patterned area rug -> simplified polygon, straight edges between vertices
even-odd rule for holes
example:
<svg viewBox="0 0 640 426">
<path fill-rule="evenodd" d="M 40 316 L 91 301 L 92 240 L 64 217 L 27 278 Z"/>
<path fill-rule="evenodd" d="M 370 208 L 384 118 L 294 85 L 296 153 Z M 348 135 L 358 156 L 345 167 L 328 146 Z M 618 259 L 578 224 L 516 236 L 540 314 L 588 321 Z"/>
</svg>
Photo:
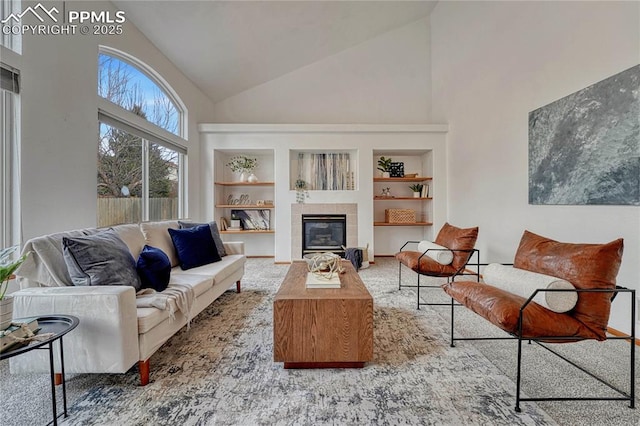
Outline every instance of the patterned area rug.
<svg viewBox="0 0 640 426">
<path fill-rule="evenodd" d="M 448 322 L 431 308 L 415 309 L 415 293 L 410 290 L 397 291 L 397 268 L 383 263 L 361 271 L 361 276 L 374 298 L 374 360 L 361 369 L 284 370 L 281 363 L 273 363 L 272 340 L 272 299 L 288 269 L 287 265 L 273 265 L 271 259 L 252 259 L 248 262 L 242 293 L 228 292 L 194 319 L 189 331 L 184 329 L 167 342 L 151 359 L 151 384 L 140 388 L 136 369 L 122 375 L 71 375 L 68 380 L 70 416 L 62 423 L 66 425 L 246 425 L 360 424 L 537 425 L 556 424 L 537 404 L 527 403 L 521 414 L 514 411 L 515 385 L 474 346 L 450 348 L 448 344 Z M 2 425 L 31 424 L 30 420 L 12 407 L 10 402 L 0 410 Z M 46 399 L 49 390 L 45 379 L 39 394 Z M 37 422 L 50 415 L 45 406 Z"/>
</svg>

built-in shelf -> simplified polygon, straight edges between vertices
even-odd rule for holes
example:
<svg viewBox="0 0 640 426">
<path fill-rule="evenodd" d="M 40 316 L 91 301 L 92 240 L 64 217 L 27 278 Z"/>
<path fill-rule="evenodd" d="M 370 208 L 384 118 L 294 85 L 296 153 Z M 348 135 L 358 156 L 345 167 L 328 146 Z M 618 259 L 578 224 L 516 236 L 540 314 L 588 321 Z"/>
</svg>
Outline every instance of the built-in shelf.
<svg viewBox="0 0 640 426">
<path fill-rule="evenodd" d="M 244 209 L 273 209 L 276 207 L 272 204 L 267 205 L 245 204 L 216 204 L 215 207 L 218 208 Z"/>
<path fill-rule="evenodd" d="M 218 231 L 222 234 L 274 234 L 276 230 L 225 230 L 223 231 Z"/>
<path fill-rule="evenodd" d="M 388 178 L 376 177 L 375 179 L 374 177 L 374 182 L 420 182 L 429 181 L 433 179 L 432 177 L 419 177 L 409 178 L 405 177 L 399 178 Z"/>
<path fill-rule="evenodd" d="M 374 222 L 374 226 L 430 226 L 434 225 L 430 222 L 420 222 L 402 223 L 398 223 L 378 222 Z"/>
<path fill-rule="evenodd" d="M 431 200 L 434 198 L 430 197 L 390 197 L 374 196 L 374 200 L 377 201 L 384 201 L 405 200 L 411 200 L 418 201 Z"/>
<path fill-rule="evenodd" d="M 227 186 L 274 186 L 274 182 L 270 182 L 264 181 L 266 182 L 262 182 L 258 181 L 260 182 L 215 182 L 216 185 Z"/>
</svg>

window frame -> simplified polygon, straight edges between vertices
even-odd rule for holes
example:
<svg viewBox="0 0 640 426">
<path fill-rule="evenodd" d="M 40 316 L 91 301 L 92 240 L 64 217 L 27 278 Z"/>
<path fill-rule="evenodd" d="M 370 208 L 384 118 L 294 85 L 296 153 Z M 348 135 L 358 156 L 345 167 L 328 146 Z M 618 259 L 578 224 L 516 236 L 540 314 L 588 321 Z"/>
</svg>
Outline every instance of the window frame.
<svg viewBox="0 0 640 426">
<path fill-rule="evenodd" d="M 178 159 L 178 219 L 187 217 L 188 213 L 187 202 L 187 190 L 188 186 L 186 168 L 188 162 L 187 158 L 188 154 L 186 137 L 187 133 L 187 110 L 184 104 L 170 85 L 152 68 L 140 60 L 127 53 L 105 46 L 100 46 L 98 55 L 103 54 L 124 62 L 134 67 L 158 86 L 175 106 L 178 114 L 178 135 L 168 131 L 153 123 L 102 97 L 96 92 L 98 100 L 98 124 L 103 123 L 138 136 L 142 138 L 144 155 L 142 166 L 144 171 L 143 180 L 144 195 L 142 201 L 142 221 L 149 221 L 148 164 L 149 143 L 154 143 L 175 151 L 179 154 Z"/>
<path fill-rule="evenodd" d="M 21 229 L 20 182 L 20 128 L 21 118 L 20 79 L 20 71 L 2 62 L 0 67 L 12 73 L 11 79 L 15 78 L 14 87 L 10 89 L 5 87 L 0 90 L 0 120 L 2 132 L 0 139 L 0 188 L 2 192 L 0 196 L 0 214 L 3 218 L 0 228 L 0 245 L 5 248 L 20 244 L 22 233 Z"/>
</svg>

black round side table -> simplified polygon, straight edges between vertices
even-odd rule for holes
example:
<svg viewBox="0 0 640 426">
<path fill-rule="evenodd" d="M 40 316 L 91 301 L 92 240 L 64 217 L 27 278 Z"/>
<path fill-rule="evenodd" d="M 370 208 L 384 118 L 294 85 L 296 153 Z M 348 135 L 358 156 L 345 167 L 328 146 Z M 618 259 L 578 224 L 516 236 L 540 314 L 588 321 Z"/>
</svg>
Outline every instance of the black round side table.
<svg viewBox="0 0 640 426">
<path fill-rule="evenodd" d="M 66 389 L 64 365 L 63 342 L 61 338 L 79 325 L 78 317 L 68 315 L 45 315 L 35 317 L 38 322 L 38 334 L 53 333 L 52 336 L 43 341 L 32 341 L 27 345 L 16 346 L 0 354 L 0 360 L 6 359 L 38 349 L 45 349 L 49 351 L 49 357 L 51 388 L 53 420 L 47 424 L 57 425 L 57 420 L 59 416 L 57 412 L 55 380 L 53 341 L 60 340 L 59 344 L 63 400 L 63 415 L 67 418 L 67 410 Z M 33 319 L 34 317 L 19 319 L 13 319 L 14 323 Z"/>
</svg>

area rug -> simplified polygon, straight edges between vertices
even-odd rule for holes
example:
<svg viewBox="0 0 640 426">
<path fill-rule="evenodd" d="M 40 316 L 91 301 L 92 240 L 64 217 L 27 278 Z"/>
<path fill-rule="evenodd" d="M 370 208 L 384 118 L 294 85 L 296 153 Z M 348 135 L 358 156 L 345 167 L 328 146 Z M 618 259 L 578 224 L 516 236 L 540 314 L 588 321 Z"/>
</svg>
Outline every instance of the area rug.
<svg viewBox="0 0 640 426">
<path fill-rule="evenodd" d="M 557 423 L 535 403 L 527 403 L 521 414 L 514 411 L 515 384 L 471 344 L 463 349 L 449 347 L 447 322 L 434 309 L 415 310 L 415 293 L 410 290 L 397 291 L 397 268 L 376 266 L 361 271 L 361 276 L 374 298 L 374 360 L 361 369 L 284 370 L 282 364 L 273 362 L 272 339 L 272 300 L 289 267 L 273 264 L 272 260 L 252 259 L 248 262 L 242 293 L 227 292 L 193 320 L 190 330 L 183 329 L 166 343 L 151 359 L 151 383 L 144 387 L 139 386 L 136 369 L 122 375 L 70 375 L 68 382 L 70 416 L 61 423 L 67 425 L 358 425 L 398 425 L 541 425 Z M 0 409 L 0 424 L 5 425 L 39 424 L 49 416 L 47 379 L 10 376 L 12 384 L 4 383 L 1 390 L 7 393 L 6 403 Z M 40 412 L 35 422 L 17 405 L 25 399 L 21 392 L 27 392 L 31 412 Z M 40 386 L 39 393 L 35 395 L 33 386 Z"/>
</svg>

